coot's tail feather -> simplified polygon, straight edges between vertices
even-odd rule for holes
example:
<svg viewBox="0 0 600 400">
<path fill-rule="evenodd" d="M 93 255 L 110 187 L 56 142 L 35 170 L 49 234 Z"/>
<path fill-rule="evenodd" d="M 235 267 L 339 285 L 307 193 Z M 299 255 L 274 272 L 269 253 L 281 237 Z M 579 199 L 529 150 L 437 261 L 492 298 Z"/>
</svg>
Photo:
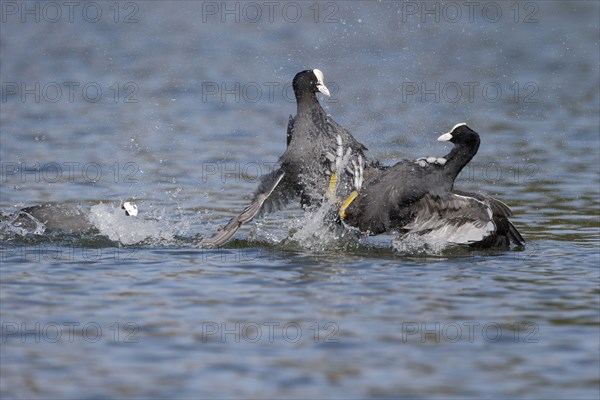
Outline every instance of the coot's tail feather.
<svg viewBox="0 0 600 400">
<path fill-rule="evenodd" d="M 513 243 L 519 246 L 524 246 L 525 244 L 525 240 L 515 226 L 509 220 L 509 225 L 508 236 Z"/>
<path fill-rule="evenodd" d="M 492 215 L 493 221 L 496 226 L 496 234 L 489 237 L 481 243 L 476 244 L 476 247 L 509 247 L 511 242 L 518 246 L 525 246 L 525 240 L 517 229 L 509 219 L 513 214 L 511 209 L 503 202 L 490 196 L 479 193 L 472 193 L 455 190 L 453 193 L 468 197 L 473 197 L 486 203 L 492 211 Z"/>
</svg>

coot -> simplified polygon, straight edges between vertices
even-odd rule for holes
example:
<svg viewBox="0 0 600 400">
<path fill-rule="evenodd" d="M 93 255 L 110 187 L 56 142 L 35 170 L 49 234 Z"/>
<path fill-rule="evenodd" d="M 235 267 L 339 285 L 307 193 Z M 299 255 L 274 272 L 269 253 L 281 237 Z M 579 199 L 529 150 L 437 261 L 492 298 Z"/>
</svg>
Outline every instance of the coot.
<svg viewBox="0 0 600 400">
<path fill-rule="evenodd" d="M 465 244 L 476 247 L 509 246 L 511 242 L 517 245 L 524 245 L 524 239 L 508 218 L 512 215 L 510 208 L 500 201 L 486 195 L 470 193 L 454 190 L 454 181 L 462 169 L 476 154 L 480 144 L 479 135 L 463 123 L 454 126 L 451 131 L 439 137 L 438 141 L 450 141 L 455 145 L 446 157 L 428 157 L 410 161 L 402 161 L 388 168 L 379 169 L 364 178 L 364 182 L 341 207 L 340 212 L 344 224 L 365 234 L 375 235 L 387 232 L 396 232 L 400 235 L 425 236 L 440 243 L 455 244 Z"/>
<path fill-rule="evenodd" d="M 201 241 L 199 246 L 208 248 L 222 245 L 232 237 L 241 225 L 251 220 L 262 211 L 271 211 L 280 208 L 294 199 L 299 199 L 305 211 L 319 206 L 324 199 L 332 174 L 327 167 L 327 154 L 339 137 L 352 154 L 363 158 L 367 148 L 359 142 L 342 126 L 325 113 L 317 98 L 317 92 L 329 96 L 329 92 L 324 84 L 322 72 L 317 69 L 300 71 L 293 79 L 293 88 L 297 105 L 297 113 L 295 117 L 290 116 L 287 131 L 287 149 L 279 160 L 280 167 L 263 177 L 251 203 L 245 207 L 241 214 L 233 218 L 214 235 Z M 351 176 L 342 174 L 336 185 L 339 195 L 347 195 L 351 190 Z M 375 164 L 367 162 L 364 167 L 367 172 Z"/>
</svg>

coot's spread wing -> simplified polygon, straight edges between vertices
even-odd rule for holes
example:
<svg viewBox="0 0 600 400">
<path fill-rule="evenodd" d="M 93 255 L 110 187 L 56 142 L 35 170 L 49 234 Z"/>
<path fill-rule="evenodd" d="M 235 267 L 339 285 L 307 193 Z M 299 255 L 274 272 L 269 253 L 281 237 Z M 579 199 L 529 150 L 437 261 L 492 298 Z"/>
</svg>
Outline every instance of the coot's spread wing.
<svg viewBox="0 0 600 400">
<path fill-rule="evenodd" d="M 247 208 L 260 199 L 262 199 L 262 205 L 253 217 L 260 216 L 282 209 L 291 202 L 298 199 L 298 193 L 295 185 L 288 179 L 290 174 L 285 174 L 283 169 L 281 168 L 262 177 L 260 185 L 255 193 L 253 202 Z M 270 192 L 270 195 L 264 196 Z"/>
<path fill-rule="evenodd" d="M 440 243 L 469 244 L 480 242 L 496 232 L 497 228 L 494 222 L 492 209 L 486 202 L 469 195 L 452 193 L 448 196 L 442 197 L 427 195 L 413 205 L 414 219 L 403 227 L 404 232 L 416 233 L 427 236 L 430 242 L 438 239 Z"/>
<path fill-rule="evenodd" d="M 359 151 L 360 154 L 364 156 L 364 151 L 368 150 L 366 146 L 356 140 L 348 130 L 328 116 L 327 119 L 327 131 L 331 133 L 331 137 L 335 139 L 339 134 L 342 138 L 342 140 L 345 147 L 351 147 L 355 151 Z"/>
<path fill-rule="evenodd" d="M 483 194 L 477 193 L 470 193 L 457 190 L 454 190 L 453 193 L 459 195 L 471 197 L 483 202 L 492 209 L 493 217 L 493 221 L 497 228 L 495 234 L 484 242 L 480 244 L 482 247 L 489 246 L 508 246 L 511 242 L 519 246 L 525 246 L 525 240 L 514 225 L 512 223 L 509 218 L 513 215 L 511 210 L 506 204 L 499 200 Z"/>
<path fill-rule="evenodd" d="M 273 195 L 277 188 L 281 183 L 285 174 L 283 170 L 279 169 L 263 177 L 251 203 L 245 207 L 241 214 L 233 218 L 214 235 L 210 238 L 203 239 L 200 243 L 200 247 L 211 248 L 220 246 L 227 242 L 236 232 L 241 225 L 252 220 L 262 209 L 266 202 L 271 208 L 273 201 L 268 199 Z"/>
<path fill-rule="evenodd" d="M 489 196 L 479 193 L 475 193 L 467 192 L 459 190 L 453 190 L 452 193 L 463 196 L 467 197 L 471 197 L 476 199 L 482 201 L 492 208 L 493 214 L 496 215 L 502 216 L 507 218 L 512 216 L 512 210 L 506 204 L 499 200 Z"/>
</svg>

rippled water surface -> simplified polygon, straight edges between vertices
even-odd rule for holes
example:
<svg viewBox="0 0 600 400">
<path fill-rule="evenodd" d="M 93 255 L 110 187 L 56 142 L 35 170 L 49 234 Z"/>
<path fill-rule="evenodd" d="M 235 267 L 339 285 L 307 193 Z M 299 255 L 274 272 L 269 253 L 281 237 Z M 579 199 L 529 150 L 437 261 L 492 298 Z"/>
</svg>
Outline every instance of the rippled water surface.
<svg viewBox="0 0 600 400">
<path fill-rule="evenodd" d="M 1 209 L 6 215 L 33 204 L 56 203 L 88 212 L 95 228 L 84 233 L 51 230 L 36 234 L 1 226 L 1 323 L 0 392 L 3 398 L 254 397 L 599 398 L 600 96 L 598 2 L 538 2 L 484 2 L 471 10 L 461 3 L 415 2 L 244 3 L 230 2 L 100 2 L 70 10 L 63 3 L 3 2 L 1 30 Z M 289 84 L 296 71 L 316 67 L 322 69 L 333 96 L 321 102 L 329 113 L 369 147 L 369 154 L 388 164 L 405 157 L 445 154 L 448 150 L 434 138 L 464 120 L 482 135 L 481 150 L 457 182 L 457 188 L 495 195 L 513 208 L 515 224 L 528 242 L 524 250 L 404 254 L 390 248 L 391 235 L 357 241 L 333 236 L 294 206 L 245 226 L 223 250 L 199 250 L 193 245 L 244 207 L 257 184 L 257 175 L 268 172 L 285 148 L 286 119 L 296 111 Z M 125 217 L 118 206 L 124 199 L 134 199 L 141 209 L 138 219 Z"/>
</svg>

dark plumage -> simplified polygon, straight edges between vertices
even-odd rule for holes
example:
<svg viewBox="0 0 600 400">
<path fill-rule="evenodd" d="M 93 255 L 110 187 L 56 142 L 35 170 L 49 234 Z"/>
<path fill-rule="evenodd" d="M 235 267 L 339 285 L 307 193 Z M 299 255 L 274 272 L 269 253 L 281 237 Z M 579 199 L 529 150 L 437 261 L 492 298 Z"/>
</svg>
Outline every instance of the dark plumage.
<svg viewBox="0 0 600 400">
<path fill-rule="evenodd" d="M 336 144 L 337 136 L 341 137 L 345 146 L 350 147 L 353 154 L 364 156 L 365 147 L 360 143 L 344 128 L 326 114 L 317 99 L 317 92 L 329 96 L 329 92 L 323 82 L 323 74 L 319 69 L 301 71 L 293 78 L 293 88 L 297 104 L 297 113 L 295 117 L 290 117 L 287 129 L 287 149 L 279 160 L 280 168 L 263 177 L 251 203 L 245 208 L 241 214 L 233 218 L 212 237 L 200 241 L 200 247 L 217 247 L 228 241 L 242 224 L 248 222 L 261 212 L 276 209 L 293 199 L 299 198 L 302 206 L 306 209 L 320 206 L 330 179 L 326 156 L 328 151 Z M 351 186 L 347 184 L 341 188 L 341 194 L 348 194 Z M 348 182 L 352 179 L 345 175 L 341 178 Z M 369 163 L 366 168 L 371 168 Z"/>
<path fill-rule="evenodd" d="M 351 148 L 353 154 L 363 156 L 367 148 L 359 142 L 343 127 L 326 114 L 316 97 L 317 91 L 329 96 L 329 92 L 323 84 L 323 76 L 320 70 L 307 70 L 299 73 L 294 77 L 293 86 L 297 104 L 297 113 L 295 117 L 291 117 L 288 126 L 288 147 L 279 160 L 282 169 L 286 174 L 283 184 L 293 186 L 296 193 L 300 195 L 302 206 L 318 206 L 323 198 L 324 191 L 327 187 L 329 180 L 326 163 L 326 154 L 336 142 L 337 136 L 341 137 L 345 147 Z"/>
<path fill-rule="evenodd" d="M 458 124 L 448 133 L 439 137 L 439 141 L 450 141 L 455 144 L 450 153 L 442 158 L 431 157 L 419 159 L 415 161 L 402 161 L 390 167 L 365 176 L 365 181 L 357 197 L 345 210 L 344 224 L 371 235 L 394 231 L 402 235 L 410 234 L 427 235 L 434 240 L 442 242 L 486 247 L 495 246 L 508 246 L 512 242 L 518 245 L 524 245 L 523 238 L 509 220 L 512 213 L 504 203 L 488 196 L 453 190 L 454 182 L 461 170 L 476 155 L 480 142 L 479 135 L 465 124 Z"/>
</svg>

